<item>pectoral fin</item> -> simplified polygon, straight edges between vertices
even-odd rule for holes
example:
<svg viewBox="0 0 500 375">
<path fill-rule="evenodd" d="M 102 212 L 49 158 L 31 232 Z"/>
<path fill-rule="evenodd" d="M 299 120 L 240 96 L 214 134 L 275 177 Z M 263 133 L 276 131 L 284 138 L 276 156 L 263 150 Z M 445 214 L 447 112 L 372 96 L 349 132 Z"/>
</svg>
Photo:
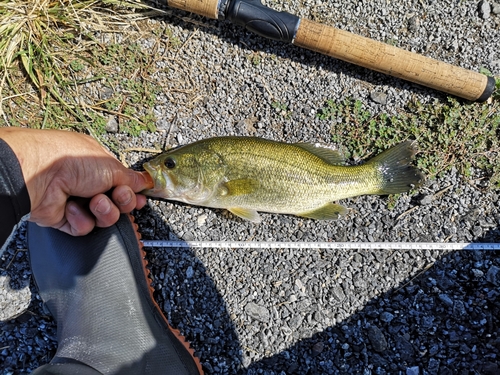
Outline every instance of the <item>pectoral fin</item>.
<svg viewBox="0 0 500 375">
<path fill-rule="evenodd" d="M 248 220 L 255 223 L 259 223 L 261 221 L 261 217 L 260 216 L 256 210 L 244 208 L 236 207 L 231 207 L 233 208 L 228 208 L 229 211 L 235 215 L 240 217 L 246 220 Z"/>
<path fill-rule="evenodd" d="M 223 186 L 225 190 L 227 195 L 231 196 L 235 196 L 246 195 L 252 193 L 260 187 L 259 181 L 252 179 L 234 179 L 236 180 L 231 180 L 223 183 L 222 187 Z"/>
<path fill-rule="evenodd" d="M 334 220 L 338 219 L 340 215 L 344 215 L 347 213 L 347 209 L 340 205 L 331 203 L 327 203 L 327 204 L 319 208 L 312 211 L 305 212 L 297 214 L 298 216 L 320 220 Z"/>
</svg>

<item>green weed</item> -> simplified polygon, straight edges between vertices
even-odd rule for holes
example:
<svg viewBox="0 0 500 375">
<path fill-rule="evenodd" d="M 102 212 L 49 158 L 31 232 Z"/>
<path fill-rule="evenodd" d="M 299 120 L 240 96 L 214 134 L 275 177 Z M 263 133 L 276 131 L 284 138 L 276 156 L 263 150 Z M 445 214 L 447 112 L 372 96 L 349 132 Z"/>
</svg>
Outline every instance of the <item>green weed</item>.
<svg viewBox="0 0 500 375">
<path fill-rule="evenodd" d="M 256 66 L 262 63 L 262 58 L 259 52 L 253 52 L 247 56 L 248 60 L 254 65 Z"/>
<path fill-rule="evenodd" d="M 273 101 L 271 104 L 272 108 L 274 108 L 277 114 L 281 115 L 282 117 L 286 119 L 290 119 L 292 112 L 288 107 L 289 106 L 285 103 L 278 101 Z"/>
<path fill-rule="evenodd" d="M 417 164 L 428 176 L 433 177 L 454 167 L 467 176 L 471 175 L 474 168 L 482 170 L 491 177 L 492 187 L 500 188 L 500 101 L 494 99 L 491 103 L 464 103 L 450 97 L 446 103 L 437 102 L 425 105 L 418 102 L 409 102 L 405 112 L 397 115 L 380 114 L 374 115 L 358 100 L 348 100 L 338 103 L 331 100 L 326 102 L 318 112 L 318 118 L 331 122 L 332 140 L 350 151 L 345 156 L 358 160 L 377 153 L 407 139 L 417 139 L 420 151 L 416 160 Z"/>
</svg>

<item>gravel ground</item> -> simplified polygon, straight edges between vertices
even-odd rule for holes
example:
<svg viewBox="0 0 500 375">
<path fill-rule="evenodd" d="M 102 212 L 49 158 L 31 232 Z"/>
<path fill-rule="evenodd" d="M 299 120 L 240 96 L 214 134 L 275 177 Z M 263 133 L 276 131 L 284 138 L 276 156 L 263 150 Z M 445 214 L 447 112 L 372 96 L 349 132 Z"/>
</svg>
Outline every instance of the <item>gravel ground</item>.
<svg viewBox="0 0 500 375">
<path fill-rule="evenodd" d="M 498 252 L 474 251 L 312 250 L 247 250 L 235 249 L 149 249 L 148 254 L 157 299 L 170 321 L 190 339 L 208 374 L 500 374 L 500 262 Z M 314 116 L 326 99 L 358 98 L 374 112 L 400 113 L 411 98 L 426 102 L 445 99 L 446 95 L 297 48 L 265 40 L 226 22 L 209 20 L 175 11 L 166 18 L 146 21 L 151 24 L 163 22 L 183 44 L 180 49 L 159 51 L 165 55 L 154 78 L 167 90 L 157 99 L 158 132 L 134 138 L 110 133 L 126 147 L 174 146 L 217 135 L 253 135 L 284 141 L 330 142 L 330 125 Z M 247 223 L 224 211 L 150 200 L 148 206 L 135 215 L 145 239 L 293 241 L 333 241 L 496 242 L 500 241 L 498 193 L 485 190 L 487 182 L 479 172 L 467 179 L 453 170 L 419 190 L 418 196 L 401 195 L 392 211 L 385 197 L 361 197 L 344 201 L 351 213 L 337 222 L 321 222 L 282 215 L 262 214 L 262 224 Z M 315 0 L 268 3 L 274 8 L 327 23 L 377 40 L 392 41 L 401 47 L 474 70 L 485 67 L 498 76 L 500 72 L 500 5 L 491 2 L 432 0 L 315 2 Z M 49 361 L 56 347 L 54 322 L 44 311 L 33 284 L 27 262 L 25 231 L 23 226 L 0 260 L 0 373 L 5 374 L 24 374 Z M 128 164 L 139 167 L 150 154 L 139 152 L 126 154 Z M 386 93 L 386 105 L 374 101 L 374 93 Z M 274 108 L 272 102 L 286 103 L 286 110 Z M 146 49 L 152 42 L 146 37 L 141 42 Z"/>
</svg>

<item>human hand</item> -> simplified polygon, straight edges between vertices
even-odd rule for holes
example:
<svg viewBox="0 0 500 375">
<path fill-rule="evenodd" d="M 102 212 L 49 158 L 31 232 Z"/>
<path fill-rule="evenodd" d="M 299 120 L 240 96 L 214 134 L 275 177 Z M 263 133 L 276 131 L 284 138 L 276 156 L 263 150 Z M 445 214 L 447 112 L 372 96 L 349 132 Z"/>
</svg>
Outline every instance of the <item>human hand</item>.
<svg viewBox="0 0 500 375">
<path fill-rule="evenodd" d="M 110 153 L 91 137 L 78 133 L 55 130 L 35 130 L 9 127 L 0 129 L 0 136 L 13 150 L 20 162 L 31 203 L 31 211 L 30 220 L 41 226 L 50 226 L 72 235 L 85 235 L 95 227 L 107 227 L 113 225 L 118 219 L 120 214 L 142 208 L 146 203 L 146 197 L 137 193 L 145 189 L 152 188 L 153 184 L 148 174 L 134 171 L 126 168 Z"/>
</svg>

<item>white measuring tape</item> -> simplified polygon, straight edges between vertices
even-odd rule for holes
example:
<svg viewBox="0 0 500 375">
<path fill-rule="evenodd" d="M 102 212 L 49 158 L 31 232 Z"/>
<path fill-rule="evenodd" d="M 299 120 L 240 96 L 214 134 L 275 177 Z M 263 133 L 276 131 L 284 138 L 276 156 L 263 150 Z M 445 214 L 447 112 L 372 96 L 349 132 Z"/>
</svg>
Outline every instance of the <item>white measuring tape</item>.
<svg viewBox="0 0 500 375">
<path fill-rule="evenodd" d="M 301 249 L 333 249 L 337 250 L 344 249 L 371 249 L 394 250 L 490 250 L 488 251 L 500 250 L 500 243 L 448 243 L 426 242 L 287 242 L 271 241 L 267 242 L 263 241 L 179 241 L 157 240 L 143 240 L 144 247 L 181 248 L 236 248 L 259 249 L 276 249 L 280 248 Z"/>
</svg>

